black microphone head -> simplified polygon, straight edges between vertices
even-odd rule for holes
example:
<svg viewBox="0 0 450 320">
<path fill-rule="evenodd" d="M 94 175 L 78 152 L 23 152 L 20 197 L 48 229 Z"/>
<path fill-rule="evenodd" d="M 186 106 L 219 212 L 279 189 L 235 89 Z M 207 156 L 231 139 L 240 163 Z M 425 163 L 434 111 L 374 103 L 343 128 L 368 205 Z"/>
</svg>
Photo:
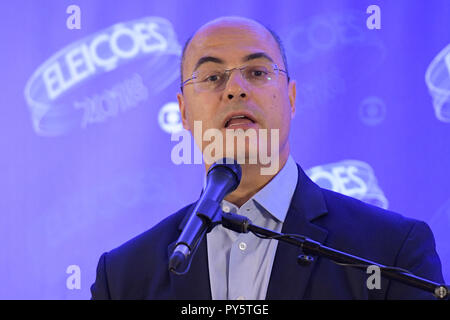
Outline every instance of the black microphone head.
<svg viewBox="0 0 450 320">
<path fill-rule="evenodd" d="M 236 189 L 240 183 L 242 175 L 242 170 L 241 166 L 235 159 L 229 158 L 224 158 L 215 162 L 209 169 L 207 174 L 207 178 L 209 181 L 210 176 L 216 172 L 220 172 L 232 176 L 233 183 L 230 183 L 228 193 Z"/>
</svg>

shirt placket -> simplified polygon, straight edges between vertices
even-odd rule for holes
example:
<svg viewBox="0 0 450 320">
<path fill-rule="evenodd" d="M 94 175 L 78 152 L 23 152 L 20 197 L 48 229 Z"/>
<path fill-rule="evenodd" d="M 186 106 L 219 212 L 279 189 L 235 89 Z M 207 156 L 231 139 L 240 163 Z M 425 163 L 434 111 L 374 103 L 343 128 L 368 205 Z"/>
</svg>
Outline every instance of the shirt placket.
<svg viewBox="0 0 450 320">
<path fill-rule="evenodd" d="M 228 299 L 233 300 L 238 300 L 253 299 L 249 295 L 251 291 L 251 283 L 252 279 L 249 279 L 249 271 L 253 270 L 247 255 L 256 248 L 253 247 L 256 245 L 254 237 L 251 233 L 246 234 L 240 234 L 233 243 L 230 251 L 228 283 Z M 238 210 L 237 214 L 243 214 L 252 219 L 253 217 L 255 208 L 251 205 L 246 205 Z"/>
</svg>

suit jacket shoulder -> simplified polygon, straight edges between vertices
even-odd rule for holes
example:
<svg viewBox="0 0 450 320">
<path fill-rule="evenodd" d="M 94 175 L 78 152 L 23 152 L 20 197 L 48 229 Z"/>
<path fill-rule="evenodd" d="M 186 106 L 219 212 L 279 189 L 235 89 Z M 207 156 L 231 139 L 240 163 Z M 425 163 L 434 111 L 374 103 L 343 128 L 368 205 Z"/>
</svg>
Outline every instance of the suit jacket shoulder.
<svg viewBox="0 0 450 320">
<path fill-rule="evenodd" d="M 177 212 L 169 216 L 147 231 L 137 236 L 109 252 L 105 252 L 100 258 L 97 269 L 97 278 L 95 283 L 91 287 L 92 299 L 137 299 L 156 298 L 165 299 L 170 298 L 164 295 L 168 290 L 154 291 L 168 286 L 169 279 L 168 278 L 167 268 L 162 267 L 162 264 L 168 265 L 168 253 L 167 248 L 177 237 L 178 228 L 183 219 L 190 210 L 192 203 Z"/>
<path fill-rule="evenodd" d="M 406 217 L 400 214 L 374 206 L 344 195 L 327 190 L 322 189 L 327 208 L 329 213 L 315 223 L 325 227 L 328 231 L 327 245 L 334 248 L 389 266 L 399 267 L 408 270 L 416 275 L 443 284 L 440 259 L 437 253 L 433 233 L 425 222 L 415 219 Z M 385 279 L 384 290 L 373 291 L 371 296 L 381 295 L 385 299 L 424 299 L 433 297 L 428 293 L 402 284 L 398 282 Z"/>
</svg>

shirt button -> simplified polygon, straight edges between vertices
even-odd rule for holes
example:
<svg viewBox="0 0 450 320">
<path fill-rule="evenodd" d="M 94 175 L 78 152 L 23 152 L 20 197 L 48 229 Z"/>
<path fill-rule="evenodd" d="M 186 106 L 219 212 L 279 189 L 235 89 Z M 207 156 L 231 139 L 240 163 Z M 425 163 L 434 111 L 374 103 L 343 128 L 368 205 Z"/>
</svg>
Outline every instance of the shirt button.
<svg viewBox="0 0 450 320">
<path fill-rule="evenodd" d="M 245 296 L 240 296 L 235 299 L 237 300 L 245 300 Z"/>
<path fill-rule="evenodd" d="M 246 250 L 247 246 L 248 245 L 244 242 L 240 242 L 239 245 L 239 249 L 243 251 Z"/>
<path fill-rule="evenodd" d="M 222 209 L 224 212 L 229 213 L 230 211 L 230 207 L 226 206 L 225 205 Z"/>
</svg>

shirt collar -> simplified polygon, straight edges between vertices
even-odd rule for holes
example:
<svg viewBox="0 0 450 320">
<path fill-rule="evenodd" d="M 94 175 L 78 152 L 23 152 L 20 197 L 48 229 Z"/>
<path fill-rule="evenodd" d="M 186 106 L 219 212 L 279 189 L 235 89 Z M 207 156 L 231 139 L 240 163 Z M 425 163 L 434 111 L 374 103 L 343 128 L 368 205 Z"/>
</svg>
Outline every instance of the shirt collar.
<svg viewBox="0 0 450 320">
<path fill-rule="evenodd" d="M 247 202 L 255 201 L 274 217 L 281 222 L 284 222 L 294 193 L 298 182 L 298 169 L 296 164 L 291 155 L 288 158 L 282 169 L 273 177 L 271 181 L 260 190 L 250 199 Z M 227 204 L 230 207 L 237 207 L 233 204 L 223 199 L 221 205 Z M 204 181 L 204 188 L 206 185 L 206 175 Z"/>
<path fill-rule="evenodd" d="M 279 221 L 284 222 L 294 193 L 298 182 L 298 169 L 296 163 L 290 155 L 284 166 L 272 180 L 252 197 L 252 198 Z"/>
</svg>

